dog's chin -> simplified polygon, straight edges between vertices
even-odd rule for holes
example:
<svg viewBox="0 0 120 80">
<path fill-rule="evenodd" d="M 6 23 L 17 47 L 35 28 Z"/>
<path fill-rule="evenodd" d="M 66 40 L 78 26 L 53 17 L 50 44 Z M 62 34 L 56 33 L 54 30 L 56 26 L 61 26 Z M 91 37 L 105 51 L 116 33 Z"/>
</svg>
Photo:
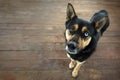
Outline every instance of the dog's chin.
<svg viewBox="0 0 120 80">
<path fill-rule="evenodd" d="M 72 54 L 77 54 L 78 52 L 78 50 L 76 49 L 71 51 L 68 47 L 67 45 L 66 48 L 65 48 L 67 52 L 67 53 Z"/>
</svg>

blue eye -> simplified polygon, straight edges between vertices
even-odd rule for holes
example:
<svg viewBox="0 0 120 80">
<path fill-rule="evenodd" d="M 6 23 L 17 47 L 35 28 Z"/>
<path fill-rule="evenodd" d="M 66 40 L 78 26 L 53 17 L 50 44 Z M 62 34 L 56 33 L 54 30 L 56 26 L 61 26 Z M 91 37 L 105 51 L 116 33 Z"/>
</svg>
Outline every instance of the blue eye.
<svg viewBox="0 0 120 80">
<path fill-rule="evenodd" d="M 88 32 L 85 32 L 84 35 L 86 37 L 90 36 L 89 35 Z"/>
</svg>

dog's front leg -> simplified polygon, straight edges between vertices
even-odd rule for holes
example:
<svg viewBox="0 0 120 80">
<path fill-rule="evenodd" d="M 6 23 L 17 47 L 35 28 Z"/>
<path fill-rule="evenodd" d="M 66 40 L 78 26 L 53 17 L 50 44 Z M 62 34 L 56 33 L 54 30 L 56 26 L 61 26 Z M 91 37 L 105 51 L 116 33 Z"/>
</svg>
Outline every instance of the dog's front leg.
<svg viewBox="0 0 120 80">
<path fill-rule="evenodd" d="M 73 69 L 75 67 L 76 61 L 75 62 L 72 58 L 71 61 L 69 64 L 69 69 Z"/>
<path fill-rule="evenodd" d="M 74 69 L 73 70 L 72 75 L 73 77 L 77 77 L 78 75 L 79 70 L 81 66 L 85 61 L 83 62 L 76 61 L 77 63 Z"/>
<path fill-rule="evenodd" d="M 71 61 L 69 64 L 69 69 L 71 69 L 75 67 L 76 62 L 72 59 L 71 58 L 69 54 L 67 54 L 67 56 Z"/>
</svg>

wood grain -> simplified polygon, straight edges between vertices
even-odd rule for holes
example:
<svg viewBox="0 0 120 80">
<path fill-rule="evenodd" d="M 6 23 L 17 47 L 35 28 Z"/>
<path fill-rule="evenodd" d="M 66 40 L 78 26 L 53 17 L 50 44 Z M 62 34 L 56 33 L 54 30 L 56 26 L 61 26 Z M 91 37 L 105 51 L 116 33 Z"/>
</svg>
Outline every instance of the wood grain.
<svg viewBox="0 0 120 80">
<path fill-rule="evenodd" d="M 119 23 L 120 15 L 120 7 L 119 0 L 108 0 L 110 1 L 104 0 L 0 0 L 0 80 L 119 80 L 120 78 L 120 43 L 120 21 Z M 108 11 L 110 19 L 110 25 L 109 27 L 102 37 L 99 42 L 96 50 L 94 53 L 86 62 L 81 68 L 79 72 L 79 78 L 75 79 L 71 77 L 71 70 L 68 69 L 68 65 L 70 61 L 66 56 L 64 35 L 66 16 L 66 7 L 68 2 L 72 3 L 79 17 L 84 18 L 90 20 L 90 19 L 94 13 L 100 10 L 104 9 Z"/>
</svg>

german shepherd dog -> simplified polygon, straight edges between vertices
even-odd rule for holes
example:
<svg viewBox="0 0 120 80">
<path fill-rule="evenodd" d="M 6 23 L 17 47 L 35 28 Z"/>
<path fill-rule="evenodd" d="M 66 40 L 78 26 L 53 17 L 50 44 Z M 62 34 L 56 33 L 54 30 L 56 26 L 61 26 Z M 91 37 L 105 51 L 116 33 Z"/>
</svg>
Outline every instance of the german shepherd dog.
<svg viewBox="0 0 120 80">
<path fill-rule="evenodd" d="M 67 7 L 67 11 L 66 24 L 65 22 L 66 29 L 64 34 L 65 36 L 66 43 L 65 48 L 67 52 L 67 56 L 71 59 L 71 62 L 69 64 L 69 68 L 72 69 L 73 69 L 72 74 L 73 77 L 77 77 L 78 75 L 79 70 L 81 66 L 85 61 L 87 59 L 88 59 L 95 50 L 97 44 L 99 39 L 102 35 L 104 31 L 108 28 L 109 24 L 109 20 L 107 11 L 103 10 L 100 11 L 94 14 L 90 20 L 91 21 L 87 21 L 83 19 L 79 18 L 78 17 L 76 14 L 74 9 L 71 3 L 68 3 Z"/>
</svg>

